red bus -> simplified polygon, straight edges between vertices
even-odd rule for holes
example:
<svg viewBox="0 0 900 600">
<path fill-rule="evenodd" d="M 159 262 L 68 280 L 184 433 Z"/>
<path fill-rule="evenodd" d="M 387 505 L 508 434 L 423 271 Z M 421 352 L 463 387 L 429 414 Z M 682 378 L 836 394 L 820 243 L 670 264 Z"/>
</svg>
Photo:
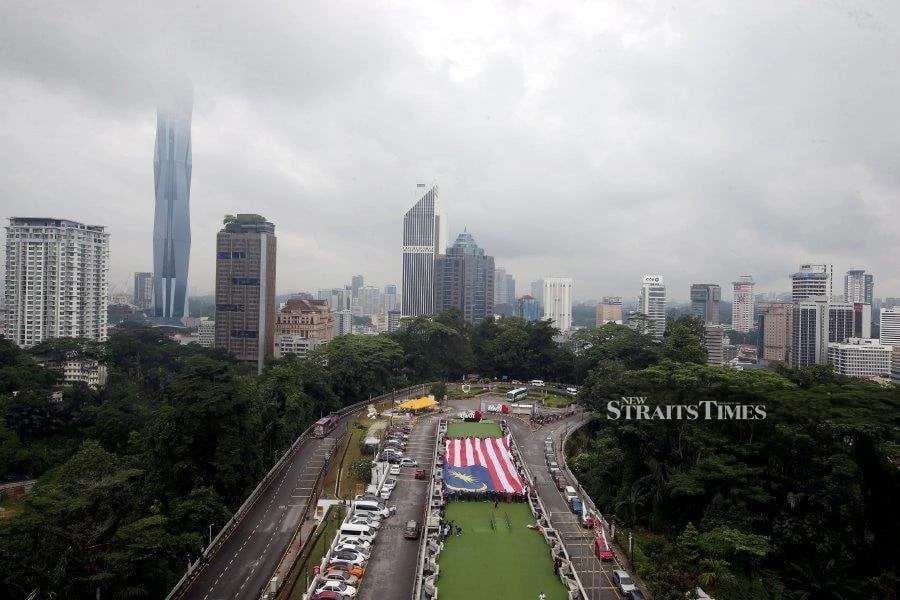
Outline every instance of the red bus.
<svg viewBox="0 0 900 600">
<path fill-rule="evenodd" d="M 317 438 L 324 438 L 335 429 L 340 419 L 339 416 L 333 414 L 321 418 L 313 424 L 313 435 Z"/>
</svg>

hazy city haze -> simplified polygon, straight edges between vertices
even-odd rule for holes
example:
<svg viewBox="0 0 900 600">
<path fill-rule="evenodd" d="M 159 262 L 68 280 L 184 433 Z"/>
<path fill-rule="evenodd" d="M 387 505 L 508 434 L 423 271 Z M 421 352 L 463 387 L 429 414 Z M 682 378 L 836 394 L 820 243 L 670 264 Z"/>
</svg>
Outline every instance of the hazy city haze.
<svg viewBox="0 0 900 600">
<path fill-rule="evenodd" d="M 14 2 L 4 6 L 0 41 L 0 216 L 48 216 L 107 226 L 110 236 L 111 289 L 130 290 L 133 271 L 151 271 L 154 201 L 153 162 L 156 110 L 175 77 L 193 82 L 190 291 L 204 294 L 213 291 L 216 234 L 226 213 L 261 213 L 278 227 L 278 292 L 346 284 L 356 272 L 375 284 L 400 282 L 402 217 L 416 199 L 416 182 L 438 183 L 453 240 L 466 225 L 487 253 L 514 275 L 522 291 L 531 279 L 554 274 L 574 277 L 576 298 L 638 294 L 642 273 L 664 274 L 670 299 L 687 300 L 690 282 L 719 282 L 730 301 L 730 281 L 751 272 L 760 291 L 790 289 L 788 274 L 805 262 L 834 264 L 836 276 L 855 264 L 875 274 L 875 296 L 900 295 L 897 255 L 900 218 L 900 76 L 900 3 L 834 1 L 814 3 L 781 0 L 749 3 L 665 2 L 251 3 L 231 8 L 161 1 L 135 8 L 116 2 Z"/>
</svg>

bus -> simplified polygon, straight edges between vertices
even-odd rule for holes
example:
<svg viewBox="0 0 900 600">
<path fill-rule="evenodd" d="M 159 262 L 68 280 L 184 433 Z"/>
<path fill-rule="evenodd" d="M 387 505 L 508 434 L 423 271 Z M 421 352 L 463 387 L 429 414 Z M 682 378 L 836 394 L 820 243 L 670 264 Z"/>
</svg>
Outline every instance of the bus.
<svg viewBox="0 0 900 600">
<path fill-rule="evenodd" d="M 527 397 L 528 389 L 524 387 L 509 390 L 506 394 L 507 399 L 511 402 L 517 402 Z"/>
<path fill-rule="evenodd" d="M 321 418 L 313 424 L 313 435 L 317 438 L 324 438 L 335 429 L 340 419 L 339 416 L 333 414 Z"/>
</svg>

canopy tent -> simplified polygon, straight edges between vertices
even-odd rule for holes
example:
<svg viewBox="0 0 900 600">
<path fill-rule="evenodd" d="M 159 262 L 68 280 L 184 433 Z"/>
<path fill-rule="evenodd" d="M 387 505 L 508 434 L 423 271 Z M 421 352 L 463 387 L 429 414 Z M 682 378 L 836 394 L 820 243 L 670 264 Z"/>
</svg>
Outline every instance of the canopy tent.
<svg viewBox="0 0 900 600">
<path fill-rule="evenodd" d="M 437 405 L 439 403 L 432 398 L 427 396 L 424 396 L 419 398 L 408 400 L 398 405 L 398 408 L 406 410 L 419 410 Z"/>
</svg>

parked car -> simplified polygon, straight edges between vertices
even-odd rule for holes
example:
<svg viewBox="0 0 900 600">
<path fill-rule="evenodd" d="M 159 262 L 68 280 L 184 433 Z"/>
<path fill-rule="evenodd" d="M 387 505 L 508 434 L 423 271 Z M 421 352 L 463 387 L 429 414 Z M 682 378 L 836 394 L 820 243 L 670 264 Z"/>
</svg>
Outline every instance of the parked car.
<svg viewBox="0 0 900 600">
<path fill-rule="evenodd" d="M 362 565 L 367 561 L 367 557 L 361 553 L 350 550 L 343 550 L 336 552 L 332 556 L 333 558 L 332 562 L 334 562 L 352 565 Z"/>
<path fill-rule="evenodd" d="M 569 485 L 567 480 L 565 476 L 561 475 L 556 475 L 554 478 L 555 485 L 559 491 L 564 491 L 567 486 Z"/>
<path fill-rule="evenodd" d="M 364 573 L 364 568 L 360 565 L 351 565 L 343 563 L 330 562 L 326 568 L 326 574 L 340 571 L 345 572 L 358 578 L 361 579 Z"/>
<path fill-rule="evenodd" d="M 405 457 L 401 459 L 400 466 L 403 467 L 413 467 L 418 466 L 418 465 L 417 461 L 411 458 Z"/>
<path fill-rule="evenodd" d="M 645 596 L 640 590 L 636 589 L 631 590 L 625 594 L 626 600 L 646 600 Z"/>
<path fill-rule="evenodd" d="M 356 552 L 368 560 L 371 554 L 371 547 L 365 547 L 360 543 L 356 541 L 342 541 L 335 549 L 335 553 L 346 551 Z"/>
<path fill-rule="evenodd" d="M 333 591 L 344 595 L 344 597 L 350 598 L 355 596 L 357 589 L 354 587 L 349 585 L 344 582 L 331 580 L 323 580 L 320 586 L 315 589 L 315 593 L 319 594 L 326 591 Z"/>
<path fill-rule="evenodd" d="M 389 474 L 392 475 L 399 475 L 401 471 L 401 467 L 402 461 L 401 459 L 401 463 L 391 465 L 389 470 Z"/>
<path fill-rule="evenodd" d="M 613 581 L 618 586 L 620 593 L 624 595 L 636 589 L 635 585 L 627 572 L 622 570 L 613 570 Z"/>
<path fill-rule="evenodd" d="M 418 539 L 420 534 L 420 527 L 416 520 L 411 520 L 406 523 L 404 530 L 404 539 Z"/>
<path fill-rule="evenodd" d="M 428 477 L 427 473 L 425 469 L 418 469 L 415 473 L 414 478 L 418 480 L 424 480 L 428 478 Z"/>
<path fill-rule="evenodd" d="M 360 580 L 358 576 L 353 575 L 346 571 L 340 570 L 334 570 L 323 575 L 322 578 L 326 580 L 342 581 L 348 585 L 358 588 Z"/>
<path fill-rule="evenodd" d="M 397 483 L 397 479 L 392 477 L 389 477 L 384 483 L 381 490 L 388 489 L 392 490 L 396 487 Z"/>
<path fill-rule="evenodd" d="M 321 593 L 315 593 L 312 595 L 310 600 L 343 600 L 348 597 L 338 592 L 328 590 Z"/>
</svg>

